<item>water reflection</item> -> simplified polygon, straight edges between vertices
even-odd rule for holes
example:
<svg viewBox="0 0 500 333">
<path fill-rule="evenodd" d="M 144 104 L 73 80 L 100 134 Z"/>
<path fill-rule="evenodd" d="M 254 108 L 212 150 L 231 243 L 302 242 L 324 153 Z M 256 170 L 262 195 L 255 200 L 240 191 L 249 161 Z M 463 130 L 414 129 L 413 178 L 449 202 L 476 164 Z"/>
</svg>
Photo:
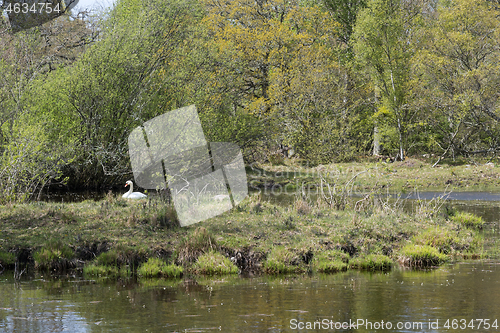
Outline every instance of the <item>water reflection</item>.
<svg viewBox="0 0 500 333">
<path fill-rule="evenodd" d="M 37 279 L 15 283 L 11 275 L 3 275 L 0 284 L 0 332 L 108 332 L 112 331 L 141 332 L 147 331 L 158 332 L 211 332 L 215 331 L 232 332 L 289 332 L 293 323 L 322 322 L 345 322 L 363 320 L 373 323 L 417 322 L 422 324 L 424 332 L 439 332 L 448 318 L 461 318 L 465 319 L 484 318 L 496 319 L 500 314 L 500 302 L 497 296 L 500 292 L 500 263 L 496 261 L 476 261 L 443 266 L 438 269 L 419 271 L 396 269 L 387 273 L 374 273 L 354 271 L 331 275 L 293 276 L 246 278 L 233 277 L 212 279 L 208 278 L 179 280 L 175 281 L 152 280 L 104 283 L 75 279 L 52 281 Z M 428 327 L 429 321 L 439 320 L 440 330 L 433 330 Z M 363 332 L 374 331 L 364 327 L 337 330 Z M 410 332 L 423 331 L 403 328 L 387 331 Z"/>
</svg>

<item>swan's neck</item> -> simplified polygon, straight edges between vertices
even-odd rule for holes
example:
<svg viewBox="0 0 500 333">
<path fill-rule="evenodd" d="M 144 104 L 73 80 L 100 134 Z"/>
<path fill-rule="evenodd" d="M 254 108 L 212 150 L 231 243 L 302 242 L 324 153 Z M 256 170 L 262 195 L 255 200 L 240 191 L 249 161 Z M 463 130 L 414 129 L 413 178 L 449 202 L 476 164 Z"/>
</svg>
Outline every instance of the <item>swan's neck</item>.
<svg viewBox="0 0 500 333">
<path fill-rule="evenodd" d="M 127 195 L 130 195 L 133 191 L 133 184 L 130 184 L 129 186 L 130 188 L 128 192 L 127 191 Z"/>
</svg>

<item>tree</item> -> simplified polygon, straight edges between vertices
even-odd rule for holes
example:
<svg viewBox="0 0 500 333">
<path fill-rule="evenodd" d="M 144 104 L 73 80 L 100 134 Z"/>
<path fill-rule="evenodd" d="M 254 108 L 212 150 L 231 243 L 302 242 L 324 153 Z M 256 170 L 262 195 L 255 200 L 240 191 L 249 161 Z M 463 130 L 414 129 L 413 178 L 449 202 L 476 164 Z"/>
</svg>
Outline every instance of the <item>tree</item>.
<svg viewBox="0 0 500 333">
<path fill-rule="evenodd" d="M 339 24 L 333 20 L 329 12 L 314 4 L 303 4 L 298 1 L 285 2 L 275 1 L 253 1 L 243 0 L 224 2 L 205 0 L 208 13 L 204 21 L 212 38 L 216 61 L 212 67 L 215 74 L 210 84 L 221 86 L 221 91 L 232 91 L 237 108 L 255 116 L 266 125 L 267 143 L 281 144 L 295 146 L 301 156 L 315 163 L 331 161 L 354 152 L 351 139 L 351 116 L 353 101 L 348 98 L 349 93 L 345 80 L 348 69 L 341 66 L 339 60 L 340 51 L 346 46 L 338 38 Z"/>
<path fill-rule="evenodd" d="M 366 7 L 366 0 L 324 0 L 325 5 L 330 11 L 334 17 L 341 27 L 339 35 L 340 40 L 347 45 L 350 46 L 350 42 L 352 34 L 353 34 L 358 12 L 362 9 Z"/>
<path fill-rule="evenodd" d="M 355 54 L 360 64 L 367 69 L 374 83 L 376 91 L 380 98 L 378 107 L 379 111 L 374 115 L 379 119 L 384 119 L 394 126 L 397 132 L 398 150 L 398 156 L 402 161 L 405 157 L 405 150 L 407 146 L 407 132 L 409 124 L 412 118 L 412 114 L 408 107 L 407 100 L 408 83 L 410 71 L 410 62 L 414 49 L 412 38 L 419 15 L 419 8 L 415 6 L 413 2 L 402 2 L 398 0 L 369 0 L 366 8 L 360 11 L 354 31 L 353 39 Z"/>
<path fill-rule="evenodd" d="M 415 68 L 416 75 L 422 78 L 418 93 L 422 98 L 419 107 L 425 108 L 429 115 L 428 119 L 437 134 L 433 143 L 443 152 L 439 160 L 449 154 L 461 153 L 467 155 L 499 151 L 500 120 L 498 88 L 500 85 L 500 24 L 494 2 L 453 0 L 439 3 L 435 17 L 426 21 L 425 32 L 422 36 L 421 47 L 416 57 Z"/>
</svg>

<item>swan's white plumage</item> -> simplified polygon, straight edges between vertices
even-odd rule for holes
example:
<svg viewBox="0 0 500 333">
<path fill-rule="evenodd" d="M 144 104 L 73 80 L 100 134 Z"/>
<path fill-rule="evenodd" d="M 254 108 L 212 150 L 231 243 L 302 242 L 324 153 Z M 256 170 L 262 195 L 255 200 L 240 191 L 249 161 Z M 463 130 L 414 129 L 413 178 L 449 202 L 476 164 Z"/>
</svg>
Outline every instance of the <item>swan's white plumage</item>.
<svg viewBox="0 0 500 333">
<path fill-rule="evenodd" d="M 126 188 L 126 186 L 130 186 L 130 187 L 129 191 L 122 196 L 123 198 L 132 199 L 142 199 L 147 197 L 148 196 L 144 194 L 139 192 L 133 192 L 133 182 L 131 181 L 127 181 L 125 185 Z"/>
</svg>

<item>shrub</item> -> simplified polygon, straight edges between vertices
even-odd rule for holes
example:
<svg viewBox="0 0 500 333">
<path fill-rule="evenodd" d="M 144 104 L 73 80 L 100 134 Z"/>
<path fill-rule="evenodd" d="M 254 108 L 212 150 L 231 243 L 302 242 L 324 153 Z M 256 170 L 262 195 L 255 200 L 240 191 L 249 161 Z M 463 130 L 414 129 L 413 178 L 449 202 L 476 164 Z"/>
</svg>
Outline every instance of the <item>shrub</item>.
<svg viewBox="0 0 500 333">
<path fill-rule="evenodd" d="M 183 268 L 174 264 L 168 265 L 162 260 L 158 258 L 150 258 L 147 262 L 141 265 L 138 270 L 138 275 L 145 277 L 161 277 L 176 278 L 180 277 L 183 273 Z"/>
<path fill-rule="evenodd" d="M 368 270 L 387 270 L 391 268 L 393 263 L 389 257 L 384 255 L 370 254 L 370 255 L 359 257 L 354 259 L 350 261 L 350 265 L 352 268 L 356 268 Z"/>
<path fill-rule="evenodd" d="M 193 266 L 194 272 L 201 274 L 215 275 L 216 274 L 235 274 L 239 271 L 237 267 L 227 258 L 218 252 L 210 251 L 200 256 L 199 256 L 196 262 Z"/>
<path fill-rule="evenodd" d="M 440 253 L 438 249 L 428 245 L 421 245 L 407 244 L 401 251 L 400 262 L 405 265 L 410 267 L 415 266 L 429 266 L 438 265 L 446 261 L 449 258 L 444 254 Z"/>
<path fill-rule="evenodd" d="M 484 224 L 484 222 L 482 218 L 473 214 L 464 212 L 461 212 L 451 217 L 451 220 L 456 223 L 460 224 L 466 227 L 473 228 L 482 229 Z"/>
</svg>

